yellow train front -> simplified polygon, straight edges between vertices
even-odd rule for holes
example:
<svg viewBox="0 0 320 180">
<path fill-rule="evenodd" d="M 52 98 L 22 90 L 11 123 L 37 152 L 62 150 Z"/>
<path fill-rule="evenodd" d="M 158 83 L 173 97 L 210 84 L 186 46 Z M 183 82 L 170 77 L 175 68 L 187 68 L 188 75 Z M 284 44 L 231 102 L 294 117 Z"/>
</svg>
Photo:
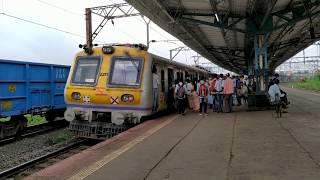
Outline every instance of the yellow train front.
<svg viewBox="0 0 320 180">
<path fill-rule="evenodd" d="M 159 81 L 158 106 L 157 111 L 161 111 L 167 109 L 167 96 L 169 87 L 173 83 L 173 79 L 183 75 L 183 73 L 192 73 L 192 68 L 188 69 L 185 65 L 177 63 L 173 64 L 163 58 L 155 56 L 147 52 L 147 48 L 142 45 L 115 45 L 113 46 L 106 46 L 93 48 L 93 52 L 89 53 L 82 51 L 77 54 L 71 69 L 65 90 L 65 100 L 67 107 L 65 114 L 65 119 L 70 121 L 69 129 L 78 136 L 95 138 L 104 137 L 110 137 L 124 130 L 129 125 L 140 123 L 141 117 L 152 114 L 153 99 L 152 88 L 153 77 L 152 74 L 152 67 L 156 65 L 159 70 Z M 204 71 L 193 68 L 195 76 L 204 75 Z M 166 69 L 166 74 L 163 70 Z M 171 84 L 168 84 L 169 80 Z"/>
</svg>

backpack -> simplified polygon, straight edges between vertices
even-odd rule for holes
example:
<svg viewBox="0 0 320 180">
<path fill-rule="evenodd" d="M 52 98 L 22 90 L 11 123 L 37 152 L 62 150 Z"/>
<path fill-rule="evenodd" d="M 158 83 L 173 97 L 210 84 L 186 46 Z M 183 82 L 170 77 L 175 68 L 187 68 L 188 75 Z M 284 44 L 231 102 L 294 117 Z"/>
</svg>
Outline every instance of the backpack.
<svg viewBox="0 0 320 180">
<path fill-rule="evenodd" d="M 183 86 L 179 86 L 177 93 L 178 98 L 184 98 L 185 94 L 185 88 Z"/>
<path fill-rule="evenodd" d="M 203 84 L 201 84 L 199 88 L 199 95 L 200 97 L 204 97 L 207 96 L 207 89 L 205 85 Z"/>
</svg>

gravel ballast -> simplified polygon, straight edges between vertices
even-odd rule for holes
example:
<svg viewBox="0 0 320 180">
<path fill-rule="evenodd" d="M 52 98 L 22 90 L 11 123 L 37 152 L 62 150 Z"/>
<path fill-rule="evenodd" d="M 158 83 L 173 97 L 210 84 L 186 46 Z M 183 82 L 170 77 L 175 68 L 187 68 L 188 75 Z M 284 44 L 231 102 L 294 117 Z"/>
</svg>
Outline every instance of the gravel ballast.
<svg viewBox="0 0 320 180">
<path fill-rule="evenodd" d="M 29 138 L 25 138 L 23 139 L 6 145 L 0 146 L 0 172 L 36 158 L 47 154 L 60 148 L 76 140 L 70 133 L 67 129 L 62 129 L 54 131 L 48 133 Z"/>
</svg>

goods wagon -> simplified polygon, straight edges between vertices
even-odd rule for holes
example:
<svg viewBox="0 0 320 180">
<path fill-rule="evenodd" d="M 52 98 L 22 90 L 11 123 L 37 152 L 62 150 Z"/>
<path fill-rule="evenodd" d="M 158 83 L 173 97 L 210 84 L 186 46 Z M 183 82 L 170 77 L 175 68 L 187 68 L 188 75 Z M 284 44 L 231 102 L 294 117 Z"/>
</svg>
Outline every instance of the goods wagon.
<svg viewBox="0 0 320 180">
<path fill-rule="evenodd" d="M 48 121 L 52 120 L 57 116 L 63 116 L 63 112 L 65 108 L 64 93 L 65 84 L 67 80 L 70 68 L 69 66 L 28 62 L 5 60 L 0 60 L 0 118 L 6 118 L 10 117 L 10 121 L 5 123 L 0 122 L 0 138 L 17 132 L 26 126 L 26 120 L 23 115 L 28 114 L 44 114 Z M 9 126 L 10 132 L 6 132 Z M 15 128 L 11 128 L 12 124 Z"/>
</svg>

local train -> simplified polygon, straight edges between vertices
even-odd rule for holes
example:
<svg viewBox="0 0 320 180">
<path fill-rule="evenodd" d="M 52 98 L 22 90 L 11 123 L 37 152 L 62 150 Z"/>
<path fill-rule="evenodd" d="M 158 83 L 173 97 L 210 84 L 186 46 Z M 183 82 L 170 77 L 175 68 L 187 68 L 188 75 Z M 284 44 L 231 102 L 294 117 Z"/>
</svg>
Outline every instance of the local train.
<svg viewBox="0 0 320 180">
<path fill-rule="evenodd" d="M 64 88 L 69 74 L 70 66 L 59 65 L 28 62 L 21 61 L 5 60 L 0 59 L 0 139 L 8 136 L 12 136 L 24 130 L 27 126 L 27 120 L 24 114 L 36 114 L 45 115 L 47 121 L 53 120 L 58 116 L 63 117 L 65 109 L 64 96 Z"/>
<path fill-rule="evenodd" d="M 85 49 L 77 54 L 71 68 L 65 90 L 65 100 L 67 108 L 64 116 L 66 120 L 70 121 L 69 129 L 79 136 L 93 138 L 105 137 L 122 130 L 125 125 L 132 125 L 140 123 L 142 118 L 158 112 L 167 110 L 168 107 L 172 107 L 172 102 L 168 102 L 169 89 L 174 86 L 175 80 L 180 79 L 184 80 L 188 77 L 191 79 L 198 79 L 208 76 L 208 71 L 190 66 L 163 58 L 148 52 L 146 46 L 139 44 L 115 44 L 98 47 L 94 47 L 91 53 Z M 153 69 L 157 69 L 157 75 L 159 79 L 156 98 L 153 97 Z M 157 104 L 156 110 L 152 112 L 154 104 Z M 156 103 L 152 101 L 156 99 Z"/>
</svg>

